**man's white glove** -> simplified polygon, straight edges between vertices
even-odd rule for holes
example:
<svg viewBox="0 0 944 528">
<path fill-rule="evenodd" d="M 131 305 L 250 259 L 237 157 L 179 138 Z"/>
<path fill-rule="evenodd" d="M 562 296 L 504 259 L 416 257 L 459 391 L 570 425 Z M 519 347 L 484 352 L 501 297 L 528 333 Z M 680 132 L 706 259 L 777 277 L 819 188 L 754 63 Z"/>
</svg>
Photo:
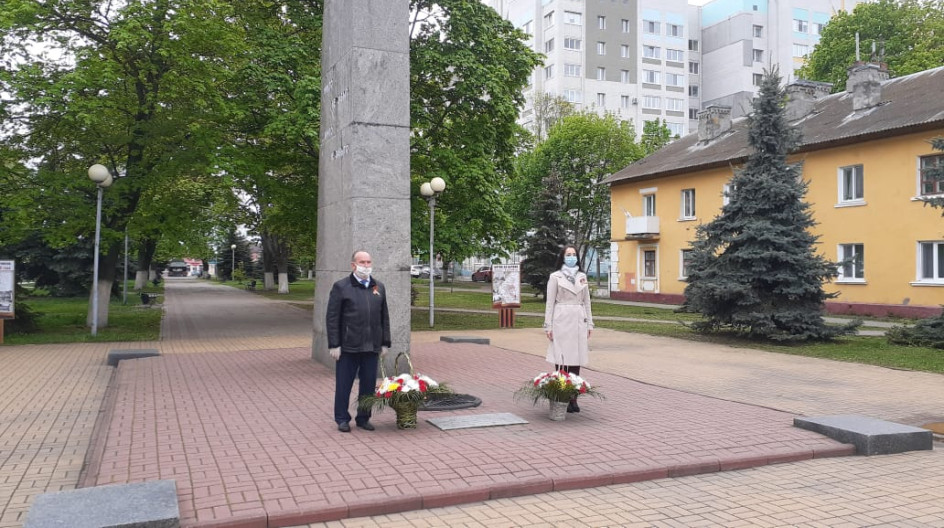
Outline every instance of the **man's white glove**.
<svg viewBox="0 0 944 528">
<path fill-rule="evenodd" d="M 336 348 L 331 348 L 328 350 L 329 354 L 334 360 L 338 361 L 340 357 L 341 351 L 340 347 Z"/>
<path fill-rule="evenodd" d="M 389 351 L 389 348 L 385 346 L 383 346 L 381 347 L 380 356 L 381 358 L 385 357 Z"/>
</svg>

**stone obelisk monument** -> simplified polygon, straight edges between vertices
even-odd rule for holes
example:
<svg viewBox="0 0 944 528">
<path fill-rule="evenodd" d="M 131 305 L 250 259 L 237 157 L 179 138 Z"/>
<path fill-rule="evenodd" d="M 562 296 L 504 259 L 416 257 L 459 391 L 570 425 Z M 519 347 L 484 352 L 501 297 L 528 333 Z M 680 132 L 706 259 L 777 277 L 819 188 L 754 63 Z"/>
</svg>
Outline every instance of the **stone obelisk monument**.
<svg viewBox="0 0 944 528">
<path fill-rule="evenodd" d="M 324 10 L 322 61 L 322 85 L 316 273 L 312 359 L 333 367 L 335 361 L 328 356 L 325 329 L 326 306 L 332 284 L 350 273 L 351 254 L 356 250 L 367 250 L 373 258 L 373 275 L 386 285 L 391 322 L 393 348 L 386 359 L 389 368 L 397 353 L 410 350 L 410 275 L 409 60 L 409 0 L 326 0 Z"/>
</svg>

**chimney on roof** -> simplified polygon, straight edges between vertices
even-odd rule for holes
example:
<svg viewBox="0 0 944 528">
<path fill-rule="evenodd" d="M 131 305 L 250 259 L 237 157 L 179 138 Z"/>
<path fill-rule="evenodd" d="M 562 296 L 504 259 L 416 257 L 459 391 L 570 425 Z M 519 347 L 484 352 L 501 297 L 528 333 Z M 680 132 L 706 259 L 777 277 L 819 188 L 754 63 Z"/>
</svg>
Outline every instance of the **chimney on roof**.
<svg viewBox="0 0 944 528">
<path fill-rule="evenodd" d="M 817 100 L 829 95 L 833 85 L 829 83 L 801 80 L 797 80 L 787 85 L 785 89 L 787 96 L 787 102 L 785 116 L 788 121 L 793 121 L 807 116 L 813 109 Z"/>
<path fill-rule="evenodd" d="M 889 78 L 887 67 L 884 63 L 866 62 L 858 61 L 848 69 L 848 78 L 845 90 L 853 95 L 853 110 L 857 111 L 867 109 L 878 105 L 881 101 L 881 84 Z"/>
<path fill-rule="evenodd" d="M 728 130 L 732 127 L 731 106 L 720 106 L 712 105 L 697 114 L 699 122 L 698 127 L 698 141 L 709 141 L 718 137 Z"/>
</svg>

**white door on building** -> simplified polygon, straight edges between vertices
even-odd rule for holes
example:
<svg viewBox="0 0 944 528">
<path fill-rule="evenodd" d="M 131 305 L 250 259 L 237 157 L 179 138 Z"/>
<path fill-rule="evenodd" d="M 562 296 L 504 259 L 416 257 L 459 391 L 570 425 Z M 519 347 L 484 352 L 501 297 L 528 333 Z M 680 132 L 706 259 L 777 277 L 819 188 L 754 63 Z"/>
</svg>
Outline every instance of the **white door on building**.
<svg viewBox="0 0 944 528">
<path fill-rule="evenodd" d="M 658 268 L 658 245 L 641 245 L 638 250 L 638 255 L 637 259 L 638 265 L 638 291 L 644 293 L 659 293 Z"/>
</svg>

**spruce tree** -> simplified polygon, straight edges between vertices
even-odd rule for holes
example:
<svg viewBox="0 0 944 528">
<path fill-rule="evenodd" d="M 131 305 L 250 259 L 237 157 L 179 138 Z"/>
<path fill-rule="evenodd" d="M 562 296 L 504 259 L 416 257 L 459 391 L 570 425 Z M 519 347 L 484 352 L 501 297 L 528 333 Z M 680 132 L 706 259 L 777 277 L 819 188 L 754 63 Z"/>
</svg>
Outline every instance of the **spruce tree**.
<svg viewBox="0 0 944 528">
<path fill-rule="evenodd" d="M 545 292 L 550 273 L 556 270 L 556 261 L 565 241 L 565 231 L 559 194 L 559 183 L 552 177 L 547 177 L 543 179 L 540 193 L 533 205 L 531 216 L 535 226 L 533 233 L 526 236 L 525 259 L 522 268 L 522 281 L 532 286 L 543 296 Z"/>
<path fill-rule="evenodd" d="M 799 132 L 787 123 L 784 112 L 785 96 L 777 70 L 765 72 L 750 118 L 748 140 L 751 152 L 746 163 L 731 179 L 732 195 L 718 217 L 698 228 L 694 241 L 684 309 L 701 313 L 704 319 L 692 325 L 695 330 L 704 332 L 730 330 L 753 337 L 782 341 L 826 339 L 853 331 L 858 322 L 842 327 L 828 327 L 822 319 L 823 303 L 838 294 L 825 292 L 823 283 L 837 276 L 837 265 L 815 252 L 817 237 L 809 232 L 815 224 L 808 204 L 804 199 L 808 184 L 801 179 L 801 164 L 787 164 L 787 155 L 799 144 Z"/>
</svg>

